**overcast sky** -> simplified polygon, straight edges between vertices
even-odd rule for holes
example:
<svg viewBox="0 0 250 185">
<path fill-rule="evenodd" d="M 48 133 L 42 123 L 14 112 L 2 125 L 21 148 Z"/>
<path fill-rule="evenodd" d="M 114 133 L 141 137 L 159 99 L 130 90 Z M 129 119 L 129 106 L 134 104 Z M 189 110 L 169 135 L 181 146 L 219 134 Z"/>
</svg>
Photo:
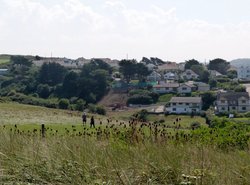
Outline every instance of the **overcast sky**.
<svg viewBox="0 0 250 185">
<path fill-rule="evenodd" d="M 28 54 L 44 56 L 50 56 L 51 51 L 54 56 L 74 58 L 83 57 L 87 58 L 98 57 L 106 57 L 119 59 L 126 58 L 127 53 L 129 58 L 141 59 L 143 56 L 148 57 L 158 57 L 165 60 L 181 62 L 194 58 L 202 62 L 219 57 L 229 60 L 250 57 L 250 0 L 39 0 L 0 0 L 0 53 L 19 54 Z"/>
</svg>

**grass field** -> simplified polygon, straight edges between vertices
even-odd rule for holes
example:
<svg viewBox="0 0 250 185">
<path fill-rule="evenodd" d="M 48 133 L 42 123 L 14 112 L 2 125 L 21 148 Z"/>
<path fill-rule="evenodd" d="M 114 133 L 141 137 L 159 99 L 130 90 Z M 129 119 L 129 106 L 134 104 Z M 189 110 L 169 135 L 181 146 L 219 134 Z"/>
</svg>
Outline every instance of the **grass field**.
<svg viewBox="0 0 250 185">
<path fill-rule="evenodd" d="M 107 124 L 107 117 L 94 115 L 97 123 L 97 129 L 90 129 L 89 125 L 83 126 L 81 122 L 81 113 L 65 110 L 51 109 L 13 103 L 0 103 L 0 184 L 94 184 L 98 185 L 111 184 L 133 185 L 142 184 L 157 185 L 155 184 L 178 185 L 182 184 L 205 185 L 234 185 L 239 184 L 246 185 L 250 184 L 250 147 L 240 150 L 231 147 L 229 150 L 222 150 L 212 145 L 203 145 L 191 137 L 189 142 L 179 139 L 171 139 L 176 132 L 182 133 L 182 130 L 173 131 L 173 122 L 177 117 L 182 119 L 179 123 L 183 128 L 187 129 L 191 122 L 198 122 L 205 126 L 204 119 L 200 117 L 180 116 L 162 116 L 150 115 L 148 120 L 155 121 L 165 120 L 156 127 L 152 125 L 149 127 L 128 127 L 128 118 L 135 112 L 132 110 L 121 112 L 114 112 L 108 113 L 113 122 Z M 46 124 L 46 137 L 43 139 L 39 133 L 41 123 Z M 99 128 L 102 130 L 102 134 L 98 136 Z M 104 123 L 102 125 L 98 124 L 100 120 Z M 163 125 L 172 127 L 166 129 Z M 118 119 L 123 117 L 125 121 Z M 154 135 L 157 129 L 157 136 Z M 120 122 L 125 122 L 121 125 L 120 126 Z"/>
<path fill-rule="evenodd" d="M 0 64 L 6 64 L 10 62 L 10 56 L 6 55 L 0 55 Z"/>
</svg>

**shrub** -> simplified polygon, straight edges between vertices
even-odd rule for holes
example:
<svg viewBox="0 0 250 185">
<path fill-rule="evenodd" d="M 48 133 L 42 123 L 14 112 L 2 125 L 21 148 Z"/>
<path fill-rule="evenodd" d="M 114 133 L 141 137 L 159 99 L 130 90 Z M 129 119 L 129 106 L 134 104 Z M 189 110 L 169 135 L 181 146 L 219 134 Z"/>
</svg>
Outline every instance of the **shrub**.
<svg viewBox="0 0 250 185">
<path fill-rule="evenodd" d="M 154 103 L 153 102 L 153 101 L 152 97 L 151 97 L 147 95 L 134 95 L 127 100 L 127 104 L 140 104 L 145 105 Z"/>
<path fill-rule="evenodd" d="M 93 104 L 89 104 L 88 107 L 89 112 L 92 113 L 96 113 L 101 115 L 105 115 L 106 113 L 106 111 L 104 107 L 102 106 L 95 105 Z"/>
<path fill-rule="evenodd" d="M 64 98 L 62 100 L 61 98 L 58 104 L 60 109 L 67 109 L 69 106 L 69 100 Z"/>
<path fill-rule="evenodd" d="M 104 107 L 102 106 L 96 106 L 96 113 L 102 115 L 106 115 L 106 111 Z"/>
</svg>

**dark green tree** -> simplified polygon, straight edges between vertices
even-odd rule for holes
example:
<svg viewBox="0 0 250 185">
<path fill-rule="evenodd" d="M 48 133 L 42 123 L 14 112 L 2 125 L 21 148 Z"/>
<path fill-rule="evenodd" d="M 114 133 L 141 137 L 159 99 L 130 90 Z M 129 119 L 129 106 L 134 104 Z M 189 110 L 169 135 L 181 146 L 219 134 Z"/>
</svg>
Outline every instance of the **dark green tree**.
<svg viewBox="0 0 250 185">
<path fill-rule="evenodd" d="M 146 66 L 142 63 L 137 63 L 136 66 L 136 74 L 137 74 L 140 81 L 143 81 L 150 73 L 150 72 Z"/>
<path fill-rule="evenodd" d="M 219 72 L 224 75 L 228 74 L 227 73 L 227 71 L 230 67 L 230 63 L 223 59 L 219 58 L 216 59 L 212 60 L 211 60 L 208 65 L 208 69 L 211 70 L 215 70 Z"/>
<path fill-rule="evenodd" d="M 119 63 L 120 68 L 119 69 L 120 72 L 122 73 L 124 78 L 127 82 L 128 83 L 129 83 L 131 79 L 136 73 L 136 62 L 137 64 L 136 60 L 121 60 Z"/>
<path fill-rule="evenodd" d="M 78 82 L 77 84 L 79 77 L 79 76 L 76 72 L 72 71 L 70 71 L 65 77 L 63 81 L 62 89 L 63 95 L 64 97 L 68 98 L 72 97 L 77 96 Z"/>
<path fill-rule="evenodd" d="M 200 64 L 197 60 L 193 59 L 189 60 L 188 59 L 185 63 L 185 64 L 184 68 L 187 69 L 192 69 L 190 68 L 194 65 L 200 65 Z"/>
<path fill-rule="evenodd" d="M 43 84 L 47 84 L 51 86 L 54 86 L 58 84 L 63 82 L 65 75 L 67 71 L 67 69 L 63 66 L 57 63 L 53 63 L 55 62 L 51 63 L 44 63 L 41 67 L 38 73 L 38 82 Z"/>
</svg>

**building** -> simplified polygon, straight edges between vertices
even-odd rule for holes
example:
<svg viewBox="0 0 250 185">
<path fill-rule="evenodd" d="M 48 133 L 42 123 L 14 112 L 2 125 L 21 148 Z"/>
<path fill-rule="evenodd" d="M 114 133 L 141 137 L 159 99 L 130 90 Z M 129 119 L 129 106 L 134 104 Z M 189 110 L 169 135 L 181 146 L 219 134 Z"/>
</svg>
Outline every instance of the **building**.
<svg viewBox="0 0 250 185">
<path fill-rule="evenodd" d="M 8 73 L 8 69 L 0 69 L 0 75 L 4 75 Z"/>
<path fill-rule="evenodd" d="M 175 62 L 168 62 L 168 63 L 158 66 L 158 71 L 163 72 L 176 72 L 180 70 L 179 65 Z"/>
<path fill-rule="evenodd" d="M 190 84 L 183 83 L 182 85 L 181 83 L 177 89 L 177 92 L 180 94 L 186 94 L 193 93 L 191 92 L 197 88 L 193 85 L 191 84 Z"/>
<path fill-rule="evenodd" d="M 164 83 L 162 84 L 158 84 L 153 86 L 153 92 L 161 94 L 168 93 L 176 93 L 177 91 L 178 86 L 179 88 L 179 84 L 177 83 Z"/>
<path fill-rule="evenodd" d="M 241 65 L 243 66 L 237 67 L 237 78 L 239 79 L 246 80 L 250 80 L 250 66 L 245 66 Z"/>
<path fill-rule="evenodd" d="M 220 77 L 224 76 L 222 74 L 215 70 L 209 70 L 209 73 L 212 78 Z"/>
<path fill-rule="evenodd" d="M 170 72 L 168 72 L 163 75 L 164 80 L 178 80 L 178 75 L 176 73 Z"/>
<path fill-rule="evenodd" d="M 200 92 L 203 92 L 210 91 L 210 85 L 202 82 L 196 82 L 193 84 L 197 86 L 197 90 Z"/>
<path fill-rule="evenodd" d="M 249 94 L 246 92 L 220 92 L 217 94 L 216 107 L 216 111 L 217 113 L 236 112 L 246 112 L 250 111 L 250 105 Z"/>
<path fill-rule="evenodd" d="M 166 110 L 168 113 L 181 114 L 189 114 L 193 112 L 194 113 L 200 113 L 200 112 L 202 108 L 202 101 L 201 97 L 172 97 L 170 101 L 169 100 L 169 105 L 166 109 Z"/>
<path fill-rule="evenodd" d="M 155 71 L 154 71 L 149 75 L 147 76 L 147 80 L 150 81 L 160 81 L 161 79 L 161 74 L 160 74 Z"/>
<path fill-rule="evenodd" d="M 199 75 L 194 72 L 190 69 L 188 69 L 184 71 L 181 75 L 182 79 L 186 80 L 197 79 L 199 78 Z"/>
</svg>

